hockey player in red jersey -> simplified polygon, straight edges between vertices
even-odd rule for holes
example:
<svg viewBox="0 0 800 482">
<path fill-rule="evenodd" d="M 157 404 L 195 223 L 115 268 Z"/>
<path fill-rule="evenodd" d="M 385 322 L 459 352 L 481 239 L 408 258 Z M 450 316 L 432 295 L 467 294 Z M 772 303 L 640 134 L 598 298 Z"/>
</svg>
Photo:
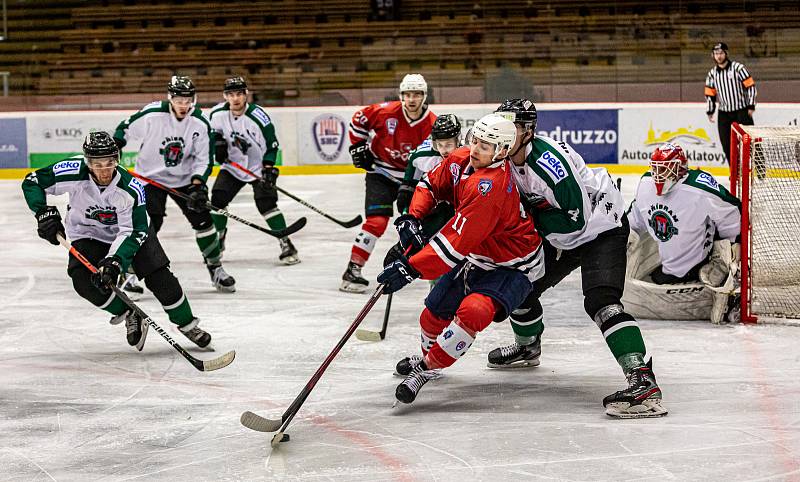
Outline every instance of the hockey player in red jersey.
<svg viewBox="0 0 800 482">
<path fill-rule="evenodd" d="M 396 398 L 403 403 L 412 403 L 422 386 L 437 375 L 435 370 L 450 366 L 470 348 L 478 332 L 483 330 L 494 320 L 503 320 L 524 300 L 532 288 L 532 282 L 543 275 L 544 269 L 540 238 L 531 220 L 522 208 L 508 158 L 508 149 L 515 143 L 516 129 L 513 122 L 494 114 L 481 118 L 473 127 L 470 145 L 458 148 L 423 178 L 417 186 L 409 211 L 395 222 L 404 248 L 421 249 L 409 258 L 402 256 L 387 266 L 378 277 L 385 294 L 397 291 L 416 278 L 433 279 L 441 276 L 425 301 L 425 308 L 420 317 L 423 356 L 406 357 L 397 364 L 397 372 L 407 377 L 396 389 Z M 420 221 L 442 200 L 454 205 L 456 215 L 427 244 L 421 232 Z"/>
<path fill-rule="evenodd" d="M 428 108 L 426 102 L 427 84 L 421 74 L 408 74 L 402 80 L 399 91 L 401 100 L 370 105 L 355 113 L 349 126 L 350 152 L 354 166 L 366 170 L 365 221 L 352 246 L 350 261 L 342 278 L 341 291 L 360 293 L 366 290 L 368 282 L 361 274 L 361 270 L 368 259 L 377 241 L 383 234 L 393 213 L 392 207 L 403 179 L 410 152 L 423 142 L 430 134 L 436 117 Z"/>
</svg>

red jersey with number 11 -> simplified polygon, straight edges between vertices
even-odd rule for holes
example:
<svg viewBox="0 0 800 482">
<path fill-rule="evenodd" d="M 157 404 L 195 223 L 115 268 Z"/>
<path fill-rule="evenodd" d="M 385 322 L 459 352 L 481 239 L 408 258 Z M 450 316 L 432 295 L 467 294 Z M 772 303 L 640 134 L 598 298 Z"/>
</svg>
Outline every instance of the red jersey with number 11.
<svg viewBox="0 0 800 482">
<path fill-rule="evenodd" d="M 419 182 L 408 213 L 422 220 L 439 201 L 446 201 L 453 205 L 456 212 L 454 218 L 441 229 L 420 252 L 410 258 L 410 264 L 426 279 L 434 279 L 449 271 L 464 259 L 480 268 L 488 270 L 504 267 L 520 270 L 532 281 L 541 277 L 545 273 L 540 238 L 531 220 L 522 207 L 509 162 L 505 160 L 498 161 L 485 168 L 475 170 L 470 163 L 470 148 L 466 146 L 454 151 Z"/>
</svg>

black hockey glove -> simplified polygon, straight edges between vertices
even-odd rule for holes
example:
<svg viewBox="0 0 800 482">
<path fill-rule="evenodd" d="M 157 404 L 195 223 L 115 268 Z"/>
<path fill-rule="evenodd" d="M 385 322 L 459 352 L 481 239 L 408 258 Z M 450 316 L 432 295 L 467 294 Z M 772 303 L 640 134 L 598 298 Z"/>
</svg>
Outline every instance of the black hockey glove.
<svg viewBox="0 0 800 482">
<path fill-rule="evenodd" d="M 367 170 L 371 170 L 373 164 L 375 160 L 375 158 L 368 145 L 365 140 L 356 144 L 350 146 L 349 150 L 354 167 Z"/>
<path fill-rule="evenodd" d="M 121 272 L 121 266 L 118 258 L 114 256 L 103 258 L 99 263 L 97 264 L 97 272 L 91 274 L 91 282 L 95 287 L 104 292 L 108 291 L 110 287 L 116 284 Z"/>
<path fill-rule="evenodd" d="M 279 169 L 273 166 L 265 165 L 262 170 L 260 181 L 265 189 L 270 190 L 274 190 L 276 185 L 276 181 L 279 175 Z"/>
<path fill-rule="evenodd" d="M 407 212 L 410 206 L 411 202 L 415 189 L 415 187 L 409 184 L 404 183 L 399 187 L 396 201 L 398 212 L 402 214 Z"/>
<path fill-rule="evenodd" d="M 400 244 L 404 251 L 410 246 L 415 251 L 423 248 L 427 242 L 427 240 L 422 232 L 420 221 L 412 215 L 404 214 L 396 219 L 394 223 L 400 237 Z"/>
<path fill-rule="evenodd" d="M 197 212 L 201 212 L 208 211 L 207 203 L 209 202 L 208 193 L 208 188 L 205 183 L 195 184 L 197 183 L 193 183 L 188 186 L 187 193 L 189 197 L 187 204 L 188 209 Z"/>
<path fill-rule="evenodd" d="M 229 162 L 228 149 L 228 145 L 222 133 L 215 133 L 215 143 L 214 147 L 215 159 L 218 164 L 223 164 Z"/>
<path fill-rule="evenodd" d="M 37 232 L 39 236 L 54 245 L 58 245 L 59 243 L 57 236 L 59 234 L 64 237 L 65 229 L 62 223 L 62 219 L 57 208 L 53 206 L 47 206 L 38 211 L 35 216 L 37 220 L 38 224 Z"/>
<path fill-rule="evenodd" d="M 400 258 L 388 265 L 377 277 L 377 281 L 384 285 L 383 294 L 389 294 L 401 289 L 411 282 L 415 279 L 421 277 L 420 273 L 413 268 L 406 257 L 401 254 Z"/>
</svg>

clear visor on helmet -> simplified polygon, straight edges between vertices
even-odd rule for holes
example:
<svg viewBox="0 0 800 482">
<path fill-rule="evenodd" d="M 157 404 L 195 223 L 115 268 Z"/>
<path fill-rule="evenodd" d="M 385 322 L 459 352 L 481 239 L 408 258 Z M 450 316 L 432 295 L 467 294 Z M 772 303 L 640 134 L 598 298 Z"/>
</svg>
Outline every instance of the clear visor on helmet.
<svg viewBox="0 0 800 482">
<path fill-rule="evenodd" d="M 93 171 L 103 171 L 114 170 L 118 166 L 119 160 L 119 156 L 115 154 L 111 155 L 94 157 L 85 157 L 88 167 Z"/>
<path fill-rule="evenodd" d="M 169 94 L 169 99 L 172 104 L 177 107 L 191 107 L 195 104 L 196 100 L 196 96 L 181 96 L 177 95 Z"/>
<path fill-rule="evenodd" d="M 448 155 L 458 147 L 458 140 L 455 136 L 454 138 L 441 139 L 437 139 L 433 140 L 433 146 L 436 151 L 444 157 Z"/>
</svg>

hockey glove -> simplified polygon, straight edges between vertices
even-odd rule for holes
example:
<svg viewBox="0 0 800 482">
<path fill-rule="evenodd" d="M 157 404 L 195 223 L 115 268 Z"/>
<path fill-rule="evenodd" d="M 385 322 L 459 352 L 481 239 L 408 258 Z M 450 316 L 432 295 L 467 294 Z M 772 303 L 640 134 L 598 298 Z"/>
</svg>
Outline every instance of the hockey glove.
<svg viewBox="0 0 800 482">
<path fill-rule="evenodd" d="M 217 132 L 215 135 L 215 143 L 214 147 L 215 151 L 215 159 L 217 163 L 222 164 L 229 162 L 228 150 L 228 146 L 227 142 L 222 133 Z"/>
<path fill-rule="evenodd" d="M 38 224 L 37 232 L 39 236 L 54 245 L 58 245 L 59 243 L 57 236 L 59 233 L 64 238 L 65 229 L 62 223 L 62 219 L 57 208 L 53 206 L 47 206 L 38 211 L 35 216 L 37 220 Z"/>
<path fill-rule="evenodd" d="M 350 146 L 349 150 L 354 167 L 371 171 L 375 158 L 369 147 L 365 141 Z"/>
<path fill-rule="evenodd" d="M 91 274 L 91 282 L 95 287 L 104 292 L 108 291 L 110 287 L 116 284 L 121 272 L 121 266 L 117 257 L 111 256 L 103 259 L 98 263 L 97 272 Z"/>
<path fill-rule="evenodd" d="M 415 187 L 409 184 L 404 183 L 399 187 L 396 201 L 397 207 L 399 213 L 406 213 L 410 206 L 413 196 L 415 189 Z"/>
<path fill-rule="evenodd" d="M 261 182 L 266 190 L 274 190 L 276 185 L 276 181 L 279 175 L 279 169 L 273 166 L 265 165 L 262 170 L 260 182 Z"/>
<path fill-rule="evenodd" d="M 420 222 L 417 218 L 409 214 L 404 214 L 396 219 L 394 224 L 399 234 L 401 247 L 405 250 L 412 245 L 412 251 L 415 252 L 423 248 L 427 242 L 427 240 L 422 232 Z"/>
<path fill-rule="evenodd" d="M 377 277 L 377 281 L 384 285 L 383 294 L 389 294 L 401 289 L 411 282 L 415 279 L 421 277 L 420 273 L 413 268 L 406 257 L 401 254 L 400 258 L 388 265 Z"/>
<path fill-rule="evenodd" d="M 201 212 L 208 211 L 207 203 L 209 202 L 207 185 L 201 182 L 200 184 L 194 183 L 190 184 L 187 190 L 188 197 L 187 204 L 188 209 L 197 212 Z"/>
</svg>

